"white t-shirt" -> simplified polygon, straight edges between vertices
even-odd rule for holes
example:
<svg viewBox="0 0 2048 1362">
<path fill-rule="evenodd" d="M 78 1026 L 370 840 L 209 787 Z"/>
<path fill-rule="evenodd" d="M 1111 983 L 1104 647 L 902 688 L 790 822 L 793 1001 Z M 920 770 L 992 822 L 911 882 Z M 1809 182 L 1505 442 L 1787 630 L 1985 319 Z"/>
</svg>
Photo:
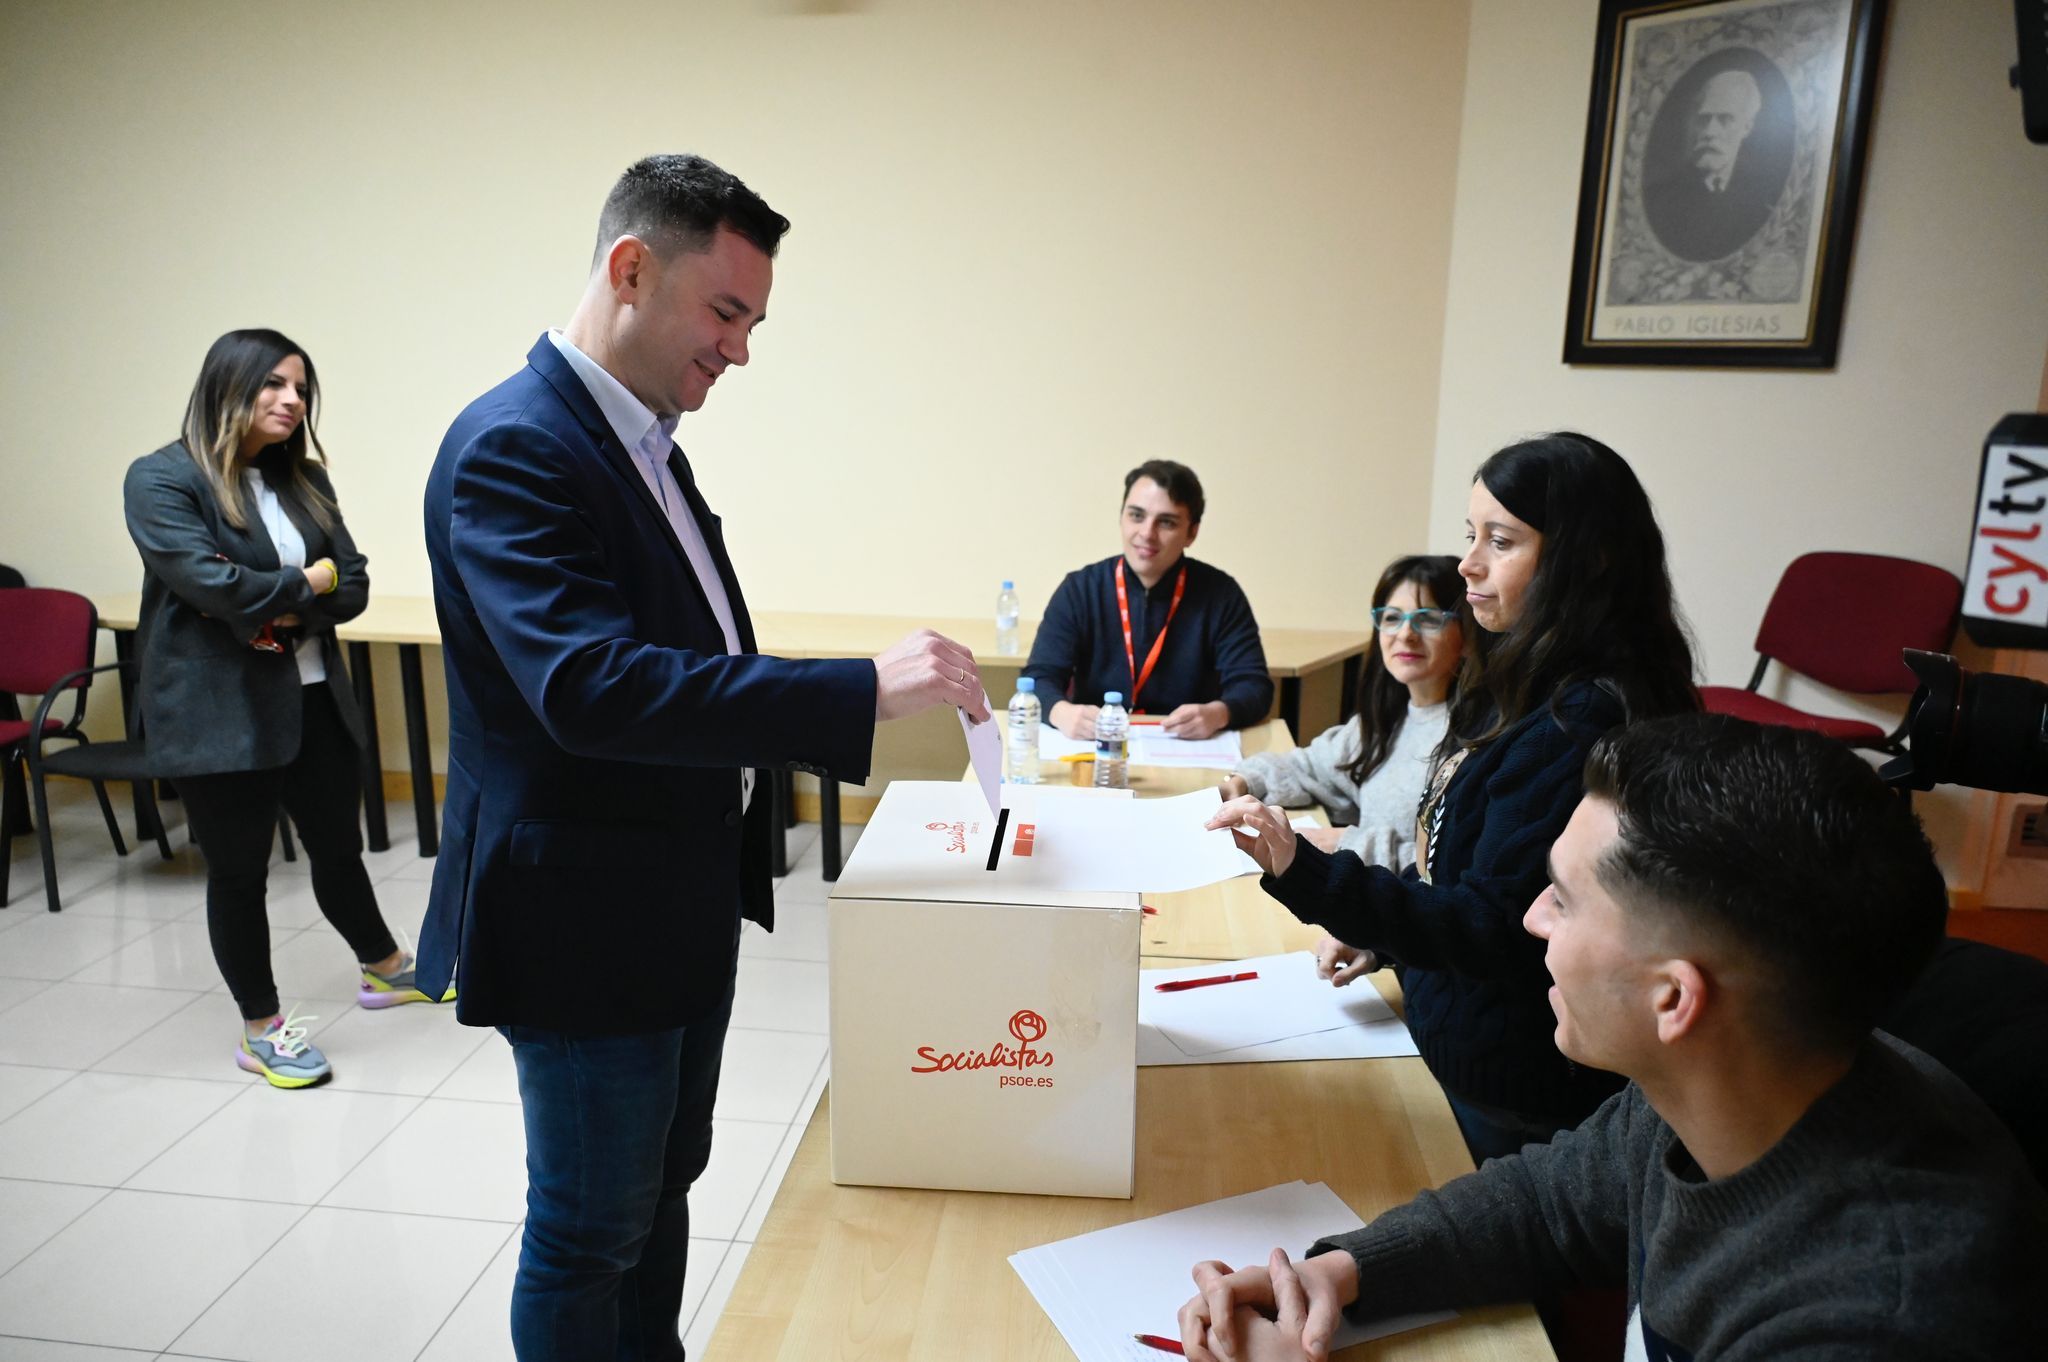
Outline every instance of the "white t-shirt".
<svg viewBox="0 0 2048 1362">
<path fill-rule="evenodd" d="M 303 569 L 306 565 L 306 545 L 298 529 L 285 512 L 275 491 L 269 488 L 260 470 L 249 466 L 243 473 L 257 506 L 258 513 L 276 548 L 282 566 Z M 302 685 L 310 685 L 326 680 L 323 650 L 315 641 L 303 640 L 293 645 Z"/>
</svg>

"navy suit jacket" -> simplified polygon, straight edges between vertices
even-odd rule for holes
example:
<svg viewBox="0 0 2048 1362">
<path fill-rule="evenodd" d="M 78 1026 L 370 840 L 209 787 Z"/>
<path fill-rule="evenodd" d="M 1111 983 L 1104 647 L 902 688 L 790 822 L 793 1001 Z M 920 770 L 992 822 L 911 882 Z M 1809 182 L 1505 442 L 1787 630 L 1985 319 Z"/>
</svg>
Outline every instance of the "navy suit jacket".
<svg viewBox="0 0 2048 1362">
<path fill-rule="evenodd" d="M 871 661 L 792 661 L 755 655 L 752 628 L 719 528 L 678 451 L 670 462 L 720 572 L 743 651 L 728 656 L 723 633 L 666 517 L 581 380 L 546 335 L 529 351 L 527 367 L 470 404 L 446 433 L 427 484 L 426 537 L 444 651 L 450 720 L 444 835 L 419 949 L 419 986 L 432 997 L 459 983 L 458 1017 L 467 1024 L 531 1026 L 590 1034 L 622 1034 L 686 1026 L 723 999 L 732 977 L 742 914 L 772 928 L 770 800 L 761 788 L 743 817 L 741 768 L 804 769 L 862 781 L 869 770 L 877 695 Z"/>
</svg>

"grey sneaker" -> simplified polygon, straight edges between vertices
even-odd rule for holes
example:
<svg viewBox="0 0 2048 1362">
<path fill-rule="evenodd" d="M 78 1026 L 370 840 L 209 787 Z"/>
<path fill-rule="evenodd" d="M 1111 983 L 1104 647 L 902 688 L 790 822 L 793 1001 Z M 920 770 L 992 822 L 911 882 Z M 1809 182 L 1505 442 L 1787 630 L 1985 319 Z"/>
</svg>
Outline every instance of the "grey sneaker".
<svg viewBox="0 0 2048 1362">
<path fill-rule="evenodd" d="M 383 976 L 363 965 L 357 1003 L 364 1008 L 377 1009 L 430 1000 L 427 995 L 415 986 L 416 960 L 411 952 L 406 952 L 399 971 Z M 439 1001 L 448 1002 L 456 998 L 456 989 L 452 982 Z"/>
<path fill-rule="evenodd" d="M 295 1012 L 277 1019 L 261 1037 L 249 1038 L 246 1033 L 236 1056 L 237 1065 L 246 1071 L 262 1075 L 273 1086 L 290 1089 L 314 1086 L 325 1082 L 332 1077 L 331 1067 L 323 1054 L 306 1040 L 307 1032 L 304 1024 L 318 1018 L 300 1016 Z"/>
</svg>

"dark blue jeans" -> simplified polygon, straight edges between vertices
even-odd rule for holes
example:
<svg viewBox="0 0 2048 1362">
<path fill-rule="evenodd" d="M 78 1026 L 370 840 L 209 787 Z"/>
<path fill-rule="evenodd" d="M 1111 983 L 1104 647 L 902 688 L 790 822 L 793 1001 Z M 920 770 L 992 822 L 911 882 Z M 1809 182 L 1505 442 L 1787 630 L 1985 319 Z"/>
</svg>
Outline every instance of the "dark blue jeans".
<svg viewBox="0 0 2048 1362">
<path fill-rule="evenodd" d="M 519 1362 L 682 1362 L 679 1322 L 689 1239 L 688 1190 L 707 1165 L 711 1147 L 711 1119 L 732 999 L 730 987 L 723 1002 L 702 1020 L 684 1029 L 625 1036 L 581 1036 L 520 1026 L 499 1028 L 514 1048 L 527 1139 L 528 1211 L 511 1305 L 512 1338 Z"/>
</svg>

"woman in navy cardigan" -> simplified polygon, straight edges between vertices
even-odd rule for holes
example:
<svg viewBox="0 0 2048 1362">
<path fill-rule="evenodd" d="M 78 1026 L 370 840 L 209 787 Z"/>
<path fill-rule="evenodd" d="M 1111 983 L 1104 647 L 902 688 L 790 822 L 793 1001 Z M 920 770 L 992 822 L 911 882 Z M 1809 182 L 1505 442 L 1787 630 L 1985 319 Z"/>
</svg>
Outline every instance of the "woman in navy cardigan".
<svg viewBox="0 0 2048 1362">
<path fill-rule="evenodd" d="M 1210 826 L 1238 828 L 1237 840 L 1267 871 L 1262 887 L 1298 917 L 1332 933 L 1317 952 L 1326 974 L 1365 953 L 1400 972 L 1410 1029 L 1421 1054 L 1444 1087 L 1475 1160 L 1502 1155 L 1576 1125 L 1622 1084 L 1616 1076 L 1576 1067 L 1555 1048 L 1543 943 L 1523 930 L 1522 914 L 1548 882 L 1546 855 L 1582 796 L 1581 768 L 1593 742 L 1618 724 L 1696 708 L 1691 646 L 1673 603 L 1663 540 L 1647 496 L 1627 463 L 1609 447 L 1580 434 L 1561 432 L 1510 445 L 1484 462 L 1471 484 L 1463 575 L 1474 629 L 1438 765 L 1419 813 L 1417 864 L 1397 873 L 1295 838 L 1286 815 L 1247 797 L 1225 804 Z"/>
</svg>

